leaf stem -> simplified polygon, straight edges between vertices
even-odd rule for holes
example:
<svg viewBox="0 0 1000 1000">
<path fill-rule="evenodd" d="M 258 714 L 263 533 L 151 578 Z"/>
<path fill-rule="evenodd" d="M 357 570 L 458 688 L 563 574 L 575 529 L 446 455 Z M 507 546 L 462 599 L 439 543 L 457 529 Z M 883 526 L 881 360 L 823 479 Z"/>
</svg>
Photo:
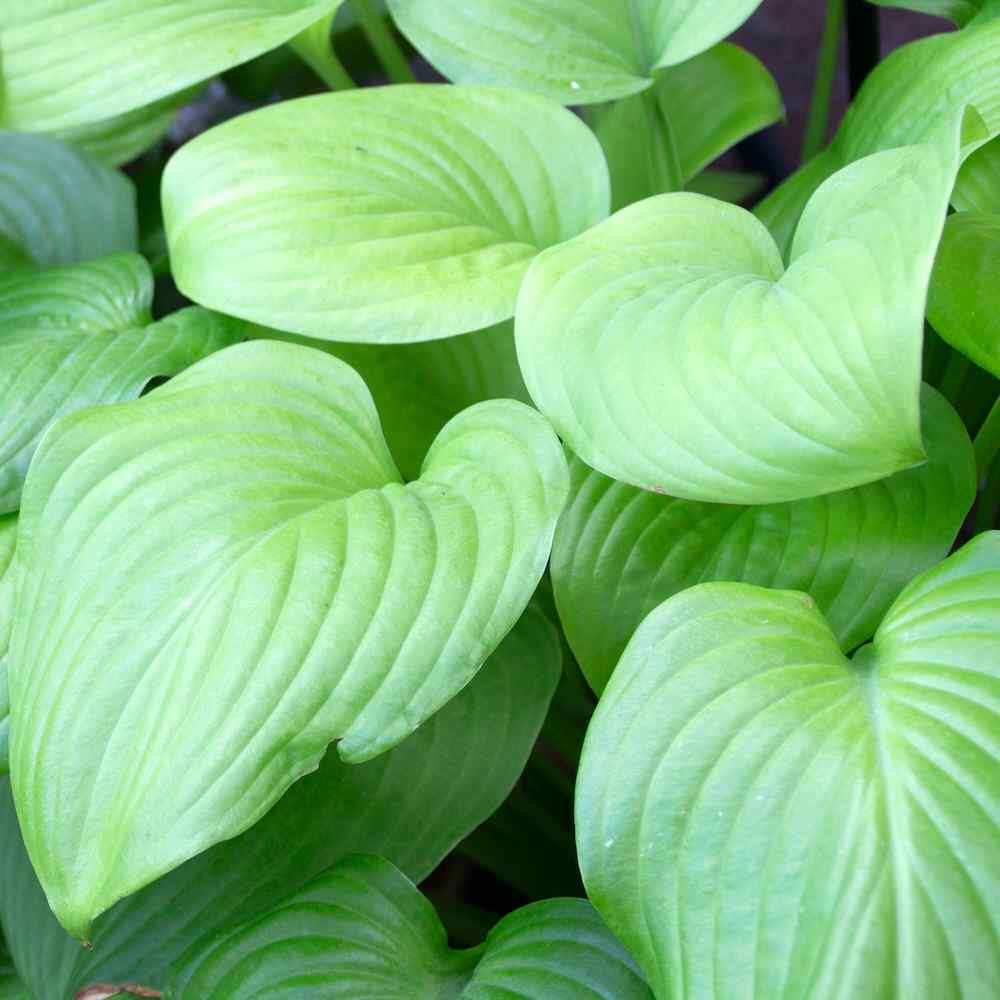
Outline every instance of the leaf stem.
<svg viewBox="0 0 1000 1000">
<path fill-rule="evenodd" d="M 356 85 L 338 59 L 333 48 L 331 39 L 332 17 L 326 16 L 308 27 L 290 41 L 291 47 L 323 81 L 333 91 L 354 89 Z"/>
<path fill-rule="evenodd" d="M 656 95 L 655 87 L 651 87 L 642 92 L 641 97 L 649 129 L 652 135 L 651 176 L 656 194 L 682 190 L 684 186 L 684 178 L 673 130 Z"/>
<path fill-rule="evenodd" d="M 880 61 L 879 9 L 867 0 L 846 0 L 846 11 L 849 89 L 851 98 L 855 97 L 869 73 Z"/>
<path fill-rule="evenodd" d="M 1000 451 L 1000 397 L 998 397 L 975 437 L 973 446 L 975 454 L 977 473 L 980 480 L 987 475 L 996 457 Z"/>
<path fill-rule="evenodd" d="M 415 83 L 416 78 L 405 54 L 385 20 L 373 6 L 370 0 L 350 0 L 361 28 L 378 60 L 392 83 Z"/>
<path fill-rule="evenodd" d="M 825 144 L 828 132 L 833 85 L 836 73 L 844 20 L 844 0 L 828 0 L 822 40 L 802 153 L 802 163 L 808 161 L 820 151 Z"/>
</svg>

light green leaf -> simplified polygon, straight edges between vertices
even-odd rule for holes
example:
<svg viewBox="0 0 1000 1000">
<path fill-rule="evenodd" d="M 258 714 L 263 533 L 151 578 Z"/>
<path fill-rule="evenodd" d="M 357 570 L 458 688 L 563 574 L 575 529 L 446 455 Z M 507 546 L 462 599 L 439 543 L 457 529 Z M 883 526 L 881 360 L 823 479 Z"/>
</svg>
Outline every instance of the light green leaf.
<svg viewBox="0 0 1000 1000">
<path fill-rule="evenodd" d="M 842 649 L 848 652 L 871 637 L 884 614 L 905 584 L 946 555 L 976 496 L 975 457 L 962 421 L 943 397 L 925 385 L 921 415 L 928 463 L 883 480 L 842 492 L 791 503 L 748 507 L 699 503 L 643 491 L 604 477 L 575 458 L 571 463 L 571 496 L 558 527 L 552 555 L 552 577 L 561 621 L 574 654 L 595 691 L 601 692 L 637 626 L 654 607 L 686 588 L 712 579 L 807 591 L 827 617 Z"/>
<path fill-rule="evenodd" d="M 869 1 L 880 6 L 903 8 L 947 19 L 960 26 L 965 25 L 975 17 L 984 6 L 986 0 L 871 0 Z"/>
<path fill-rule="evenodd" d="M 147 150 L 166 134 L 180 109 L 197 95 L 201 88 L 196 86 L 182 90 L 152 103 L 109 119 L 68 128 L 57 133 L 64 141 L 106 164 L 116 166 L 130 162 Z"/>
<path fill-rule="evenodd" d="M 34 263 L 47 266 L 72 263 L 136 249 L 138 240 L 135 191 L 130 179 L 52 137 L 4 131 L 0 133 L 0 233 L 19 245 Z"/>
<path fill-rule="evenodd" d="M 978 129 L 970 120 L 964 153 L 971 153 L 986 138 L 1000 133 L 1000 17 L 989 18 L 981 17 L 962 30 L 928 37 L 900 47 L 875 67 L 845 115 L 831 145 L 788 179 L 754 210 L 770 230 L 786 256 L 800 215 L 815 190 L 832 174 L 845 165 L 876 152 L 926 141 L 964 109 L 972 107 L 979 117 Z"/>
<path fill-rule="evenodd" d="M 558 899 L 526 906 L 500 921 L 481 947 L 459 952 L 448 948 L 447 934 L 432 905 L 403 874 L 381 858 L 355 855 L 341 862 L 266 915 L 222 935 L 179 964 L 166 995 L 171 1000 L 230 1000 L 255 995 L 284 1000 L 311 994 L 355 1000 L 411 1000 L 415 997 L 463 1000 L 578 1000 L 585 995 L 620 1000 L 650 1000 L 649 991 L 631 960 L 586 900 Z"/>
<path fill-rule="evenodd" d="M 566 104 L 585 104 L 625 97 L 651 86 L 653 70 L 682 63 L 711 47 L 740 26 L 759 5 L 760 0 L 516 0 L 466 0 L 444 4 L 435 0 L 389 0 L 389 7 L 402 32 L 441 73 L 456 83 L 492 84 L 533 91 Z"/>
<path fill-rule="evenodd" d="M 594 904 L 637 959 L 659 1000 L 816 998 L 991 997 L 1000 992 L 1000 878 L 995 849 L 1000 828 L 1000 533 L 989 533 L 911 583 L 890 609 L 872 643 L 847 660 L 812 600 L 802 593 L 715 582 L 690 589 L 663 603 L 639 626 L 601 700 L 587 737 L 577 791 L 577 842 L 584 879 Z"/>
<path fill-rule="evenodd" d="M 0 796 L 0 911 L 14 958 L 38 1000 L 60 1000 L 91 983 L 137 981 L 162 989 L 168 967 L 203 937 L 264 912 L 344 856 L 368 850 L 387 858 L 416 882 L 428 876 L 457 842 L 495 811 L 517 780 L 536 738 L 559 675 L 560 649 L 556 629 L 537 611 L 530 608 L 467 687 L 397 747 L 362 765 L 344 764 L 331 749 L 315 772 L 296 782 L 265 817 L 238 838 L 220 843 L 113 908 L 96 922 L 93 949 L 85 952 L 53 918 L 23 846 L 7 785 Z"/>
<path fill-rule="evenodd" d="M 403 487 L 388 453 L 368 389 L 350 367 L 323 353 L 295 345 L 258 341 L 227 348 L 133 404 L 98 408 L 63 420 L 47 434 L 28 477 L 19 528 L 17 609 L 10 656 L 11 773 L 26 842 L 54 910 L 70 931 L 83 938 L 94 916 L 188 858 L 257 821 L 292 782 L 315 767 L 332 740 L 349 763 L 365 760 L 394 746 L 465 686 L 522 613 L 544 569 L 568 485 L 567 466 L 551 428 L 533 409 L 513 401 L 491 401 L 466 410 L 444 427 L 426 456 L 420 480 Z"/>
<path fill-rule="evenodd" d="M 522 371 L 533 400 L 584 462 L 622 482 L 688 499 L 747 504 L 776 503 L 828 493 L 880 479 L 924 461 L 918 418 L 924 303 L 930 273 L 958 163 L 956 129 L 930 143 L 876 154 L 839 172 L 818 190 L 799 224 L 788 269 L 767 230 L 745 210 L 689 193 L 666 194 L 632 206 L 574 240 L 541 254 L 529 271 L 518 304 L 516 339 Z"/>
<path fill-rule="evenodd" d="M 496 89 L 406 85 L 309 97 L 264 108 L 214 128 L 183 147 L 169 162 L 163 180 L 164 215 L 175 278 L 185 294 L 202 304 L 282 330 L 339 341 L 396 342 L 435 339 L 486 327 L 513 316 L 516 294 L 529 263 L 540 250 L 576 235 L 608 214 L 608 174 L 596 139 L 575 115 L 540 98 Z"/>
<path fill-rule="evenodd" d="M 725 42 L 680 65 L 658 73 L 652 93 L 662 122 L 669 128 L 685 183 L 739 140 L 783 118 L 783 104 L 776 84 L 767 69 L 750 52 Z M 650 121 L 649 95 L 643 95 L 616 102 L 598 118 L 595 130 L 607 158 L 612 181 L 613 208 L 617 210 L 647 197 L 663 192 L 657 180 L 655 144 L 660 121 Z"/>
<path fill-rule="evenodd" d="M 9 701 L 7 677 L 7 656 L 13 619 L 13 602 L 14 584 L 12 567 L 16 544 L 18 519 L 16 514 L 0 515 L 0 774 L 6 773 L 9 767 Z"/>
<path fill-rule="evenodd" d="M 960 171 L 952 196 L 952 203 L 958 211 L 988 213 L 1000 215 L 1000 138 L 995 138 L 971 155 L 964 163 Z"/>
<path fill-rule="evenodd" d="M 336 6 L 336 0 L 244 0 L 237 4 L 223 0 L 33 0 L 29 3 L 6 3 L 0 11 L 0 32 L 3 36 L 2 97 L 0 101 L 0 125 L 11 128 L 51 131 L 101 121 L 148 105 L 282 44 Z"/>
<path fill-rule="evenodd" d="M 159 322 L 151 323 L 152 277 L 145 259 L 130 253 L 57 269 L 21 271 L 0 276 L 0 395 L 5 403 L 0 416 L 0 513 L 17 510 L 28 465 L 45 430 L 57 417 L 100 403 L 112 403 L 137 396 L 153 377 L 172 375 L 215 350 L 239 340 L 244 324 L 199 308 L 184 309 Z"/>
<path fill-rule="evenodd" d="M 928 297 L 927 318 L 940 336 L 963 354 L 995 376 L 1000 377 L 1000 215 L 962 212 L 948 218 L 940 245 Z"/>
<path fill-rule="evenodd" d="M 508 321 L 493 327 L 466 335 L 410 344 L 388 345 L 349 344 L 314 340 L 263 330 L 263 336 L 289 340 L 327 351 L 351 365 L 363 378 L 376 403 L 386 441 L 404 480 L 418 479 L 423 459 L 434 438 L 448 421 L 466 407 L 488 399 L 507 398 L 530 402 L 517 362 L 512 322 Z"/>
</svg>

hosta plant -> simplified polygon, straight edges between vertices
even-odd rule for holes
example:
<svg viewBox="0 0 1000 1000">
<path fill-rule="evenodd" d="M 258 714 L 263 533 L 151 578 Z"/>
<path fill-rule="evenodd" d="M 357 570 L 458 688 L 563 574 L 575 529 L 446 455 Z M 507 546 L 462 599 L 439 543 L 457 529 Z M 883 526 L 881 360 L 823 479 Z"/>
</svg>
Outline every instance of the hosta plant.
<svg viewBox="0 0 1000 1000">
<path fill-rule="evenodd" d="M 0 6 L 0 998 L 39 1000 L 169 997 L 175 1000 L 583 1000 L 989 1000 L 1000 995 L 1000 244 L 1000 5 L 992 0 L 829 0 L 802 162 L 779 177 L 758 168 L 744 139 L 783 119 L 783 96 L 768 67 L 730 36 L 778 6 L 770 0 L 251 0 L 41 0 Z M 907 7 L 954 22 L 875 61 L 879 7 Z M 846 41 L 852 102 L 831 121 L 837 56 Z"/>
</svg>

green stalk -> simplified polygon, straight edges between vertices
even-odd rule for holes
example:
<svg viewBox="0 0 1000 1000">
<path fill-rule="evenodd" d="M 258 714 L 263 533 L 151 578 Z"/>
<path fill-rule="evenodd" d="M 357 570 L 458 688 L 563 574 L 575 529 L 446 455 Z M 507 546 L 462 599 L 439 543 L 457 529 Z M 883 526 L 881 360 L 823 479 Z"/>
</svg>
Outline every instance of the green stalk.
<svg viewBox="0 0 1000 1000">
<path fill-rule="evenodd" d="M 802 163 L 813 158 L 825 145 L 828 132 L 833 85 L 836 74 L 844 19 L 844 0 L 828 0 L 825 23 L 802 153 Z"/>
<path fill-rule="evenodd" d="M 394 83 L 415 83 L 416 78 L 403 51 L 385 20 L 373 6 L 370 0 L 350 0 L 361 28 L 390 81 Z"/>
<path fill-rule="evenodd" d="M 656 96 L 655 87 L 651 87 L 642 92 L 641 97 L 648 125 L 653 138 L 652 151 L 651 173 L 656 193 L 663 193 L 682 190 L 684 186 L 684 177 L 672 128 Z"/>
<path fill-rule="evenodd" d="M 291 47 L 324 82 L 333 91 L 354 89 L 356 85 L 339 61 L 332 47 L 331 33 L 333 17 L 328 15 L 311 25 L 290 41 Z"/>
<path fill-rule="evenodd" d="M 975 437 L 974 443 L 977 473 L 981 481 L 987 474 L 1000 450 L 1000 397 L 998 397 Z"/>
</svg>

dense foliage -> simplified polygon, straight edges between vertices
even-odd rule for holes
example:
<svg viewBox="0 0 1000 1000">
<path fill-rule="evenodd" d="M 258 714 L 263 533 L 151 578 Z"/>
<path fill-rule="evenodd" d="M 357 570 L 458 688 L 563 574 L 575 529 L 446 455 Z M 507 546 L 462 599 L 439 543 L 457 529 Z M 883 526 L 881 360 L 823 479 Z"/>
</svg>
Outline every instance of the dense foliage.
<svg viewBox="0 0 1000 1000">
<path fill-rule="evenodd" d="M 0 996 L 18 1000 L 122 997 L 533 1000 L 987 1000 L 1000 996 L 1000 548 L 1000 78 L 1000 3 L 994 0 L 883 0 L 953 21 L 857 73 L 874 7 L 848 0 L 853 101 L 827 143 L 844 0 L 831 0 L 801 167 L 761 200 L 761 178 L 716 163 L 729 148 L 783 117 L 781 93 L 764 64 L 727 38 L 757 11 L 759 0 L 1 0 L 0 39 Z M 179 130 L 178 112 L 219 119 Z"/>
</svg>

